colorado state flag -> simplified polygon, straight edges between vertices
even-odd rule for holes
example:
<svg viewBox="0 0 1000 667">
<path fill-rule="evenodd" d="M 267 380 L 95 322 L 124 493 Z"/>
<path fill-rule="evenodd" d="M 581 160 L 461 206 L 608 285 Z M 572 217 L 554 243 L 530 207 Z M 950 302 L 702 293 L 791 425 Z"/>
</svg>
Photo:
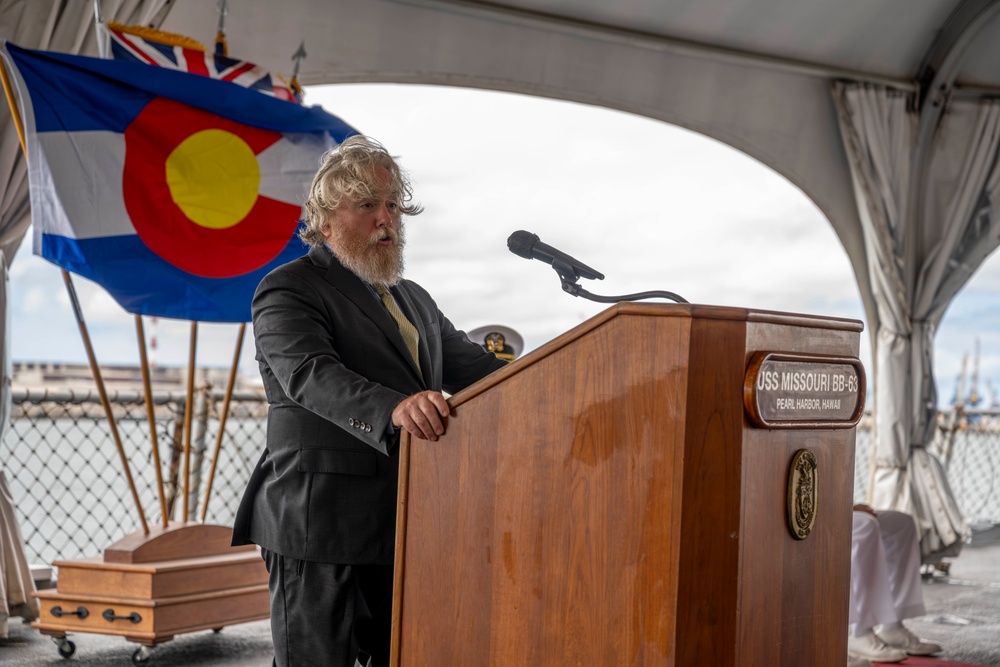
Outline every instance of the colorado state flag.
<svg viewBox="0 0 1000 667">
<path fill-rule="evenodd" d="M 263 274 L 306 252 L 297 235 L 303 202 L 322 154 L 356 132 L 348 124 L 316 107 L 300 107 L 224 81 L 142 64 L 28 50 L 6 42 L 0 50 L 18 94 L 27 147 L 35 254 L 102 285 L 125 310 L 137 314 L 216 322 L 249 322 L 251 297 Z"/>
</svg>

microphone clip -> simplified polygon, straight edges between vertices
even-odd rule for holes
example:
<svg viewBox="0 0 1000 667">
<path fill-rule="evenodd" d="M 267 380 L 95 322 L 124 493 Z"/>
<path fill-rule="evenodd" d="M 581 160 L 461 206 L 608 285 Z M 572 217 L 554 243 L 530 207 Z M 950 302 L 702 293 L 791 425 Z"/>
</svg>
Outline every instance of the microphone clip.
<svg viewBox="0 0 1000 667">
<path fill-rule="evenodd" d="M 557 258 L 552 261 L 551 266 L 559 276 L 565 289 L 568 284 L 576 284 L 582 276 L 575 266 Z"/>
</svg>

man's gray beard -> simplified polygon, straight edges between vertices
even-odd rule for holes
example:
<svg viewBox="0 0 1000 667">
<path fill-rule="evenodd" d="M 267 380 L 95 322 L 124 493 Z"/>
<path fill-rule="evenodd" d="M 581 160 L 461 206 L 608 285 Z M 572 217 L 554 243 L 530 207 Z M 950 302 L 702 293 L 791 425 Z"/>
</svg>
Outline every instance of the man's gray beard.
<svg viewBox="0 0 1000 667">
<path fill-rule="evenodd" d="M 405 245 L 405 238 L 401 224 L 398 234 L 388 233 L 394 240 L 393 244 L 387 247 L 381 247 L 377 243 L 382 236 L 382 231 L 377 231 L 369 238 L 350 237 L 341 230 L 335 229 L 329 241 L 329 245 L 333 253 L 342 264 L 363 281 L 369 284 L 383 284 L 391 286 L 401 282 L 404 266 L 403 249 Z"/>
</svg>

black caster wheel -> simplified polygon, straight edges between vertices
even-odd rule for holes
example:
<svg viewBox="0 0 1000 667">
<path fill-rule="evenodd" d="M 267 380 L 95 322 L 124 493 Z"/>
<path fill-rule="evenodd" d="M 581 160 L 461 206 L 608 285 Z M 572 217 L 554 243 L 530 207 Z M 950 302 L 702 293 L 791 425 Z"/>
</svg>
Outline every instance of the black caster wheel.
<svg viewBox="0 0 1000 667">
<path fill-rule="evenodd" d="M 59 639 L 55 639 L 57 646 L 57 651 L 61 657 L 68 659 L 75 654 L 76 648 L 74 641 L 64 638 Z"/>
<path fill-rule="evenodd" d="M 222 632 L 223 628 L 224 627 L 220 627 L 216 628 L 212 628 L 212 632 L 215 634 L 218 634 Z"/>
<path fill-rule="evenodd" d="M 152 647 L 144 646 L 140 646 L 132 655 L 131 657 L 133 664 L 142 665 L 149 661 L 153 651 Z"/>
</svg>

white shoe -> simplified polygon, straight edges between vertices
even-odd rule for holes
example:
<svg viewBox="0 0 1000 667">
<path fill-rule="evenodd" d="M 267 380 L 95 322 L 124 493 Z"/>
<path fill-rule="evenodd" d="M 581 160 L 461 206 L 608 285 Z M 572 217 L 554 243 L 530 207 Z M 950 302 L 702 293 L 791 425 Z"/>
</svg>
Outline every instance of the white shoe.
<svg viewBox="0 0 1000 667">
<path fill-rule="evenodd" d="M 872 667 L 872 663 L 867 659 L 848 656 L 847 667 Z"/>
<path fill-rule="evenodd" d="M 907 656 L 907 652 L 901 649 L 888 646 L 872 631 L 864 635 L 856 637 L 852 636 L 848 637 L 848 656 L 855 658 L 861 658 L 874 662 L 893 663 L 903 661 Z"/>
<path fill-rule="evenodd" d="M 925 642 L 920 639 L 904 626 L 889 630 L 883 630 L 878 633 L 878 636 L 887 646 L 903 650 L 910 655 L 923 656 L 932 655 L 940 652 L 943 650 L 940 645 L 932 642 Z"/>
</svg>

